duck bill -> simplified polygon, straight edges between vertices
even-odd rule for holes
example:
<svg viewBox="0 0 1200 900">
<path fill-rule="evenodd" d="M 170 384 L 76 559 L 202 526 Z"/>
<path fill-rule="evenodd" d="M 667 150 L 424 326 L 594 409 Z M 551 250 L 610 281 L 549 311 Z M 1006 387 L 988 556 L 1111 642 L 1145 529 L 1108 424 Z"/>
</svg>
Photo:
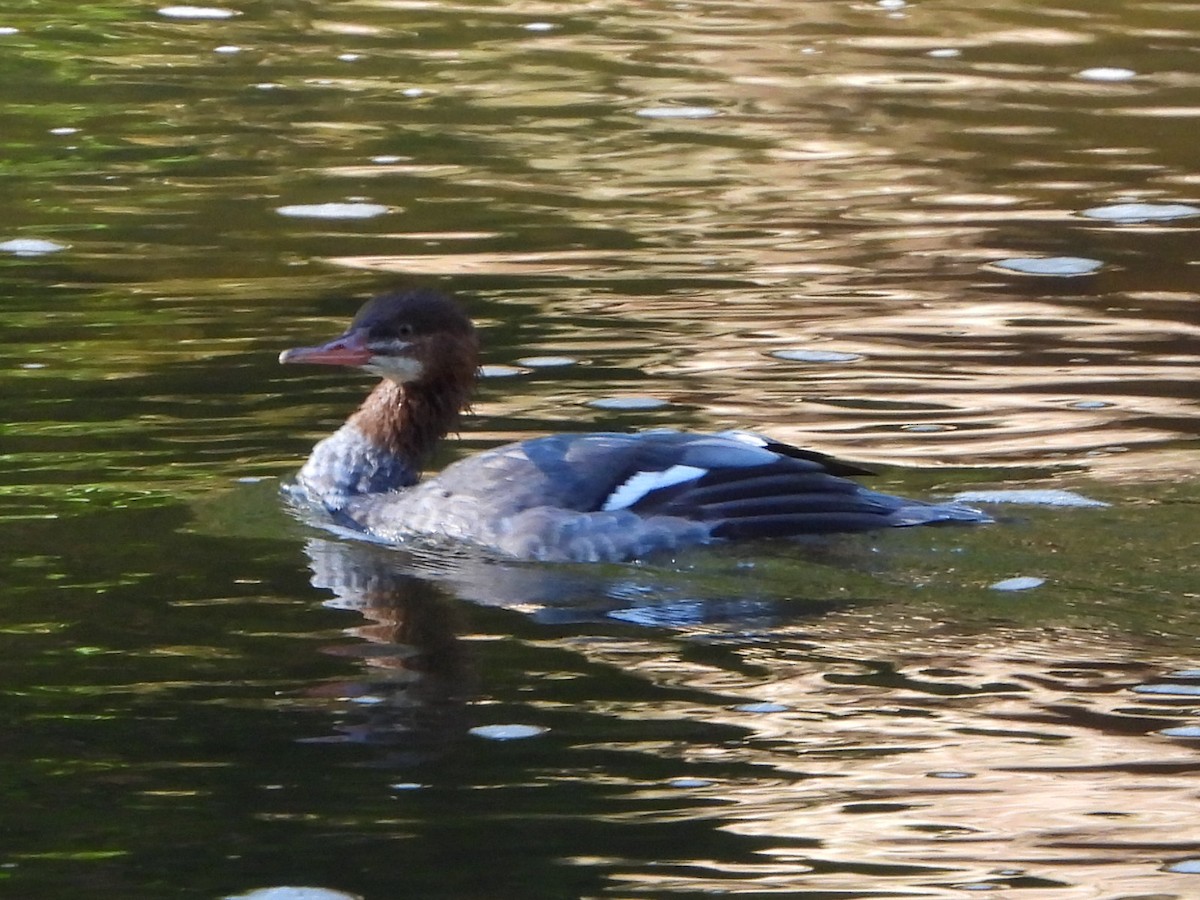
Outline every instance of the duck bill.
<svg viewBox="0 0 1200 900">
<path fill-rule="evenodd" d="M 292 348 L 282 352 L 279 357 L 279 362 L 285 364 L 297 363 L 302 364 L 316 364 L 360 367 L 369 363 L 373 355 L 367 344 L 366 333 L 362 331 L 351 331 L 325 344 L 311 347 Z"/>
</svg>

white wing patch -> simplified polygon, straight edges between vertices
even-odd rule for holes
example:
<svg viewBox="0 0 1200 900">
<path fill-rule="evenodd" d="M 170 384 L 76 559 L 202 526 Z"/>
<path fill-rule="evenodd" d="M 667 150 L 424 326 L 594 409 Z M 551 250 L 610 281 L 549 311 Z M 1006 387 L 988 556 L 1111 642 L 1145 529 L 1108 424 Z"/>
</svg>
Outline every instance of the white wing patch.
<svg viewBox="0 0 1200 900">
<path fill-rule="evenodd" d="M 664 488 L 702 477 L 708 473 L 708 469 L 687 465 L 675 465 L 663 471 L 643 471 L 634 474 L 609 495 L 602 508 L 603 511 L 613 511 L 630 507 L 652 492 Z"/>
</svg>

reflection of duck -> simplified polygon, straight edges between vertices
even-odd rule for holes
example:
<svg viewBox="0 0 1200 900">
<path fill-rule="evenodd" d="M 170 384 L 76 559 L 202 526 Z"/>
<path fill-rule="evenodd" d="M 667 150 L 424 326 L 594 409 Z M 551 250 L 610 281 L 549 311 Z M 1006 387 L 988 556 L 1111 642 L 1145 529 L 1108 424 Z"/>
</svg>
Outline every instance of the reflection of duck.
<svg viewBox="0 0 1200 900">
<path fill-rule="evenodd" d="M 560 434 L 504 445 L 453 464 L 437 477 L 418 483 L 421 465 L 467 404 L 476 374 L 479 345 L 471 321 L 456 304 L 433 290 L 415 290 L 381 295 L 364 305 L 344 334 L 321 346 L 285 350 L 280 362 L 356 366 L 383 379 L 339 431 L 318 443 L 297 478 L 294 490 L 300 497 L 325 507 L 341 523 L 388 542 L 421 536 L 473 543 L 517 558 L 571 561 L 622 560 L 659 550 L 723 539 L 834 533 L 947 522 L 989 522 L 988 516 L 968 507 L 910 500 L 866 489 L 844 476 L 868 474 L 857 466 L 743 432 L 704 434 L 657 430 L 635 433 Z"/>
<path fill-rule="evenodd" d="M 409 571 L 408 561 L 394 550 L 360 542 L 343 542 L 313 538 L 304 545 L 312 571 L 312 585 L 332 591 L 336 597 L 325 602 L 327 607 L 355 611 L 365 620 L 345 629 L 345 634 L 356 639 L 353 643 L 340 643 L 324 648 L 329 655 L 362 659 L 365 664 L 353 677 L 313 685 L 307 692 L 312 697 L 336 698 L 341 712 L 335 734 L 311 741 L 362 743 L 388 748 L 391 762 L 413 762 L 437 756 L 466 729 L 465 704 L 475 692 L 472 666 L 458 634 L 460 624 L 457 608 L 436 584 Z"/>
</svg>

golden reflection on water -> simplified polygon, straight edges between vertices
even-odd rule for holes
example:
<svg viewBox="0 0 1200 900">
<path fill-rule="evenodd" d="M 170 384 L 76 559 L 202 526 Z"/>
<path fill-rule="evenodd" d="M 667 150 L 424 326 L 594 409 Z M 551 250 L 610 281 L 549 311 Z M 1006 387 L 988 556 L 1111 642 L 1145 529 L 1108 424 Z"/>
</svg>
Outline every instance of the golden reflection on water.
<svg viewBox="0 0 1200 900">
<path fill-rule="evenodd" d="M 177 824 L 125 806 L 124 831 L 86 829 L 112 785 L 79 784 L 34 849 L 125 846 L 193 872 L 287 879 L 279 835 L 245 827 L 261 801 L 245 799 L 266 757 L 328 720 L 263 718 L 283 707 L 342 715 L 349 698 L 371 718 L 348 744 L 381 727 L 402 751 L 446 754 L 452 763 L 411 828 L 429 827 L 434 859 L 384 865 L 411 829 L 381 777 L 356 794 L 346 787 L 366 770 L 278 753 L 291 810 L 321 827 L 284 837 L 294 857 L 344 852 L 394 896 L 414 872 L 437 884 L 440 848 L 462 834 L 488 848 L 514 821 L 507 807 L 459 833 L 444 830 L 463 797 L 569 784 L 568 804 L 541 807 L 574 865 L 598 868 L 611 895 L 717 892 L 954 897 L 988 886 L 1055 898 L 1194 897 L 1198 879 L 1163 867 L 1198 856 L 1195 743 L 1162 732 L 1196 720 L 1196 696 L 1137 693 L 1182 667 L 1194 626 L 1198 217 L 1156 222 L 1097 221 L 1081 211 L 1117 203 L 1196 203 L 1197 4 L 677 3 L 432 3 L 371 0 L 252 9 L 228 23 L 162 22 L 150 6 L 44 2 L 12 14 L 5 194 L 12 236 L 55 239 L 62 253 L 4 260 L 9 281 L 5 450 L 7 515 L 72 525 L 60 531 L 9 530 L 23 555 L 72 572 L 73 582 L 29 580 L 19 597 L 60 598 L 101 581 L 125 606 L 74 596 L 60 658 L 10 628 L 14 702 L 35 698 L 16 772 L 86 747 L 123 771 L 142 732 L 40 732 L 43 723 L 74 712 L 27 688 L 80 660 L 152 658 L 143 706 L 122 708 L 116 668 L 73 673 L 132 729 L 168 721 L 162 753 L 239 770 L 223 810 Z M 276 619 L 313 605 L 289 555 L 301 538 L 258 517 L 278 501 L 228 492 L 234 478 L 285 473 L 362 395 L 359 381 L 276 369 L 277 350 L 334 332 L 366 290 L 409 279 L 440 281 L 462 295 L 483 326 L 489 364 L 511 364 L 534 353 L 572 357 L 577 365 L 484 382 L 466 444 L 521 438 L 556 428 L 743 427 L 865 460 L 1018 468 L 1014 483 L 1081 468 L 1138 485 L 1090 484 L 1115 505 L 1106 510 L 1025 512 L 968 538 L 925 532 L 922 549 L 975 542 L 972 553 L 928 557 L 896 607 L 917 608 L 925 588 L 952 602 L 939 614 L 841 610 L 730 639 L 740 624 L 617 631 L 611 620 L 532 627 L 522 618 L 564 612 L 562 594 L 529 584 L 536 572 L 485 567 L 455 595 L 512 612 L 491 620 L 407 571 L 408 608 L 367 590 L 338 598 L 356 619 L 352 645 L 322 648 L 383 674 L 309 682 L 313 621 Z M 789 548 L 781 577 L 738 568 L 734 587 L 835 598 L 875 597 L 902 573 L 813 566 Z M 469 718 L 535 711 L 568 725 L 526 756 L 495 754 L 482 776 L 454 765 Z M 1063 279 L 1002 271 L 1003 259 L 1065 256 L 1096 260 L 1097 273 Z M 359 203 L 387 210 L 370 220 L 290 219 L 279 208 Z M 586 403 L 628 393 L 669 401 L 666 410 L 613 416 Z M 1035 574 L 1048 580 L 1031 598 L 975 596 L 995 579 Z M 196 557 L 195 509 L 179 499 L 213 495 L 215 544 Z M 146 500 L 169 508 L 129 550 L 125 509 Z M 501 648 L 480 674 L 454 635 L 459 615 L 484 620 L 463 642 Z M 160 605 L 230 616 L 183 639 Z M 248 624 L 256 605 L 227 582 L 245 568 L 278 608 Z M 538 846 L 520 846 L 522 884 L 560 861 Z M 259 680 L 290 662 L 312 689 L 301 697 Z M 151 705 L 178 683 L 209 691 L 189 709 Z M 1117 83 L 1083 79 L 1086 68 L 1128 65 L 1134 76 Z M 632 829 L 592 847 L 592 820 Z M 678 763 L 678 780 L 656 781 L 644 761 Z M 87 871 L 75 884 L 134 883 L 124 875 Z M 310 634 L 302 651 L 257 636 Z M 75 516 L 109 505 L 118 513 L 98 526 Z M 781 358 L 780 351 L 846 354 L 816 362 Z M 25 778 L 33 809 L 54 791 Z M 441 668 L 418 669 L 410 660 L 441 651 Z M 597 782 L 624 796 L 576 798 Z M 360 828 L 367 820 L 404 823 L 380 835 Z M 210 718 L 222 706 L 245 708 L 248 718 Z M 62 28 L 33 10 L 58 6 Z M 212 854 L 193 857 L 211 825 Z"/>
<path fill-rule="evenodd" d="M 694 774 L 707 762 L 745 763 L 760 775 L 635 790 L 634 798 L 666 800 L 683 792 L 714 804 L 678 813 L 710 819 L 732 833 L 755 837 L 763 863 L 744 867 L 690 857 L 685 847 L 659 868 L 626 871 L 627 889 L 853 891 L 872 870 L 871 885 L 930 889 L 1009 884 L 1033 879 L 1078 898 L 1071 886 L 1103 884 L 1111 897 L 1144 890 L 1156 896 L 1192 896 L 1195 876 L 1163 874 L 1163 865 L 1200 854 L 1200 835 L 1195 826 L 1195 774 L 1200 764 L 1194 742 L 1174 740 L 1157 733 L 1194 715 L 1194 698 L 1139 695 L 1132 690 L 1167 674 L 1171 660 L 1144 663 L 1122 637 L 1065 629 L 1047 633 L 1004 628 L 973 634 L 920 618 L 850 612 L 833 614 L 792 635 L 779 634 L 739 651 L 741 665 L 762 675 L 757 680 L 684 659 L 662 642 L 637 649 L 622 641 L 615 656 L 604 642 L 571 641 L 571 647 L 662 686 L 695 690 L 726 699 L 726 706 L 607 707 L 608 716 L 679 716 L 746 731 L 736 742 L 624 747 L 676 758 Z"/>
<path fill-rule="evenodd" d="M 440 89 L 510 118 L 458 126 L 495 156 L 470 161 L 403 160 L 378 166 L 329 166 L 325 174 L 374 181 L 416 176 L 439 194 L 456 181 L 481 194 L 459 229 L 422 230 L 420 201 L 406 212 L 392 252 L 328 255 L 336 266 L 402 277 L 444 278 L 464 286 L 518 282 L 549 323 L 594 310 L 591 332 L 540 346 L 569 354 L 589 347 L 645 376 L 637 389 L 696 411 L 697 425 L 749 427 L 869 460 L 966 465 L 1045 462 L 1098 464 L 1193 433 L 1197 321 L 1178 304 L 1196 299 L 1179 259 L 1163 278 L 1142 255 L 1158 234 L 1167 253 L 1196 228 L 1194 220 L 1130 225 L 1085 221 L 1080 210 L 1117 197 L 1169 201 L 1192 174 L 1172 161 L 1172 137 L 1148 146 L 1137 122 L 1155 110 L 1188 108 L 1176 101 L 1197 78 L 1183 67 L 1109 82 L 1084 79 L 1064 54 L 1127 33 L 1180 41 L 1162 8 L 1132 18 L 1044 9 L 1021 21 L 1011 9 L 931 14 L 925 6 L 857 7 L 833 30 L 823 9 L 774 5 L 752 8 L 706 3 L 699 8 L 612 9 L 621 23 L 648 29 L 661 43 L 572 27 L 571 11 L 508 6 L 513 16 L 549 16 L 550 26 L 532 38 L 481 42 Z M 488 196 L 534 214 L 551 210 L 565 229 L 610 244 L 603 248 L 538 234 L 536 247 L 481 248 L 505 231 L 478 228 Z M 598 391 L 594 369 L 584 383 L 565 381 L 530 401 L 517 389 L 480 407 L 494 412 L 545 411 L 552 403 L 581 407 Z M 1017 275 L 988 266 L 1008 257 L 1060 255 L 1095 257 L 1101 271 L 1074 279 Z M 790 364 L 769 354 L 797 347 L 860 354 L 845 365 Z M 1093 114 L 1117 117 L 1130 110 L 1122 125 L 1095 132 Z M 626 375 L 614 375 L 604 394 L 634 389 Z M 507 61 L 508 82 L 497 83 L 490 62 Z M 583 77 L 570 59 L 596 63 Z"/>
<path fill-rule="evenodd" d="M 249 270 L 303 265 L 318 292 L 350 270 L 401 279 L 443 279 L 474 300 L 532 300 L 543 329 L 575 327 L 558 349 L 609 348 L 600 362 L 644 375 L 640 390 L 690 406 L 693 426 L 750 427 L 869 459 L 957 465 L 1036 462 L 1103 464 L 1119 453 L 1194 437 L 1197 304 L 1191 271 L 1195 218 L 1155 224 L 1087 221 L 1080 210 L 1109 202 L 1187 202 L 1195 186 L 1191 131 L 1195 86 L 1186 3 L 1081 11 L 1023 5 L 947 10 L 923 4 L 525 4 L 471 5 L 352 2 L 271 21 L 248 16 L 218 26 L 239 51 L 216 60 L 204 25 L 154 22 L 156 39 L 87 59 L 98 88 L 191 87 L 198 71 L 212 73 L 215 94 L 193 105 L 155 96 L 109 140 L 143 155 L 108 154 L 54 191 L 91 210 L 114 244 L 60 222 L 91 278 L 129 279 L 135 263 L 147 291 L 235 292 Z M 988 265 L 1008 258 L 1061 255 L 1095 258 L 1099 273 L 1072 278 L 1018 276 Z M 357 198 L 390 211 L 370 222 L 284 220 L 278 207 Z M 585 384 L 567 374 L 552 399 L 574 406 L 633 385 L 627 370 L 600 389 L 595 365 Z M 795 345 L 862 354 L 844 366 L 788 364 L 767 354 Z M 538 396 L 491 401 L 495 412 L 539 412 L 551 405 L 541 381 Z M 1129 64 L 1129 78 L 1094 81 L 1081 72 Z M 525 354 L 507 335 L 493 363 Z M 232 271 L 211 273 L 208 259 L 230 259 Z M 71 113 L 84 137 L 101 126 Z"/>
<path fill-rule="evenodd" d="M 769 289 L 707 291 L 693 287 L 628 306 L 631 316 L 660 318 L 659 334 L 668 337 L 639 367 L 646 379 L 641 388 L 706 410 L 714 426 L 750 426 L 798 443 L 817 441 L 825 448 L 870 459 L 907 462 L 1002 463 L 1035 459 L 1094 460 L 1163 441 L 1163 423 L 1184 423 L 1195 416 L 1196 402 L 1191 386 L 1200 326 L 1141 317 L 1141 304 L 1159 299 L 1132 300 L 1130 309 L 1091 310 L 1080 301 L 1006 296 L 1011 288 L 967 302 L 918 290 L 852 297 L 819 287 L 839 280 L 839 271 L 811 271 L 810 286 L 781 297 Z M 456 254 L 335 260 L 341 265 L 414 274 L 565 276 L 575 280 L 603 280 L 656 271 L 666 280 L 675 272 L 684 283 L 712 276 L 683 254 L 566 251 L 549 253 Z M 634 319 L 620 319 L 620 304 L 608 307 L 611 323 L 572 340 L 635 357 L 644 355 Z M 796 348 L 858 355 L 839 364 L 790 362 L 770 355 Z M 779 278 L 769 251 L 761 264 L 742 268 L 733 277 L 768 286 Z M 504 401 L 514 412 L 525 402 L 518 387 Z M 580 348 L 564 341 L 559 350 L 578 353 Z"/>
</svg>

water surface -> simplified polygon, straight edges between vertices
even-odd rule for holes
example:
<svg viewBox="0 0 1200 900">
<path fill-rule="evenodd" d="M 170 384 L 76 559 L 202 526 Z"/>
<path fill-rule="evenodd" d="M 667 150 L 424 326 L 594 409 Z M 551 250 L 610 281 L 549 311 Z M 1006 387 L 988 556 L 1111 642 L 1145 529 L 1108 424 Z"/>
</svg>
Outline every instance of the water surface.
<svg viewBox="0 0 1200 900">
<path fill-rule="evenodd" d="M 1003 890 L 1034 898 L 1188 898 L 1200 892 L 1197 505 L 1196 107 L 1200 16 L 1194 4 L 688 3 L 223 2 L 162 14 L 161 4 L 10 2 L 0 14 L 3 341 L 0 345 L 0 664 L 7 707 L 0 882 L 12 896 L 222 897 L 299 884 L 360 896 L 680 897 L 705 895 L 934 898 Z M 1012 488 L 1070 489 L 1111 504 L 1102 508 L 1001 507 L 997 527 L 729 548 L 614 567 L 526 567 L 460 554 L 380 549 L 313 531 L 282 510 L 276 486 L 368 387 L 358 376 L 277 368 L 278 350 L 335 333 L 369 291 L 417 280 L 454 290 L 481 323 L 490 375 L 461 437 L 438 458 L 557 429 L 742 426 L 877 465 L 881 488 L 923 495 Z"/>
</svg>

